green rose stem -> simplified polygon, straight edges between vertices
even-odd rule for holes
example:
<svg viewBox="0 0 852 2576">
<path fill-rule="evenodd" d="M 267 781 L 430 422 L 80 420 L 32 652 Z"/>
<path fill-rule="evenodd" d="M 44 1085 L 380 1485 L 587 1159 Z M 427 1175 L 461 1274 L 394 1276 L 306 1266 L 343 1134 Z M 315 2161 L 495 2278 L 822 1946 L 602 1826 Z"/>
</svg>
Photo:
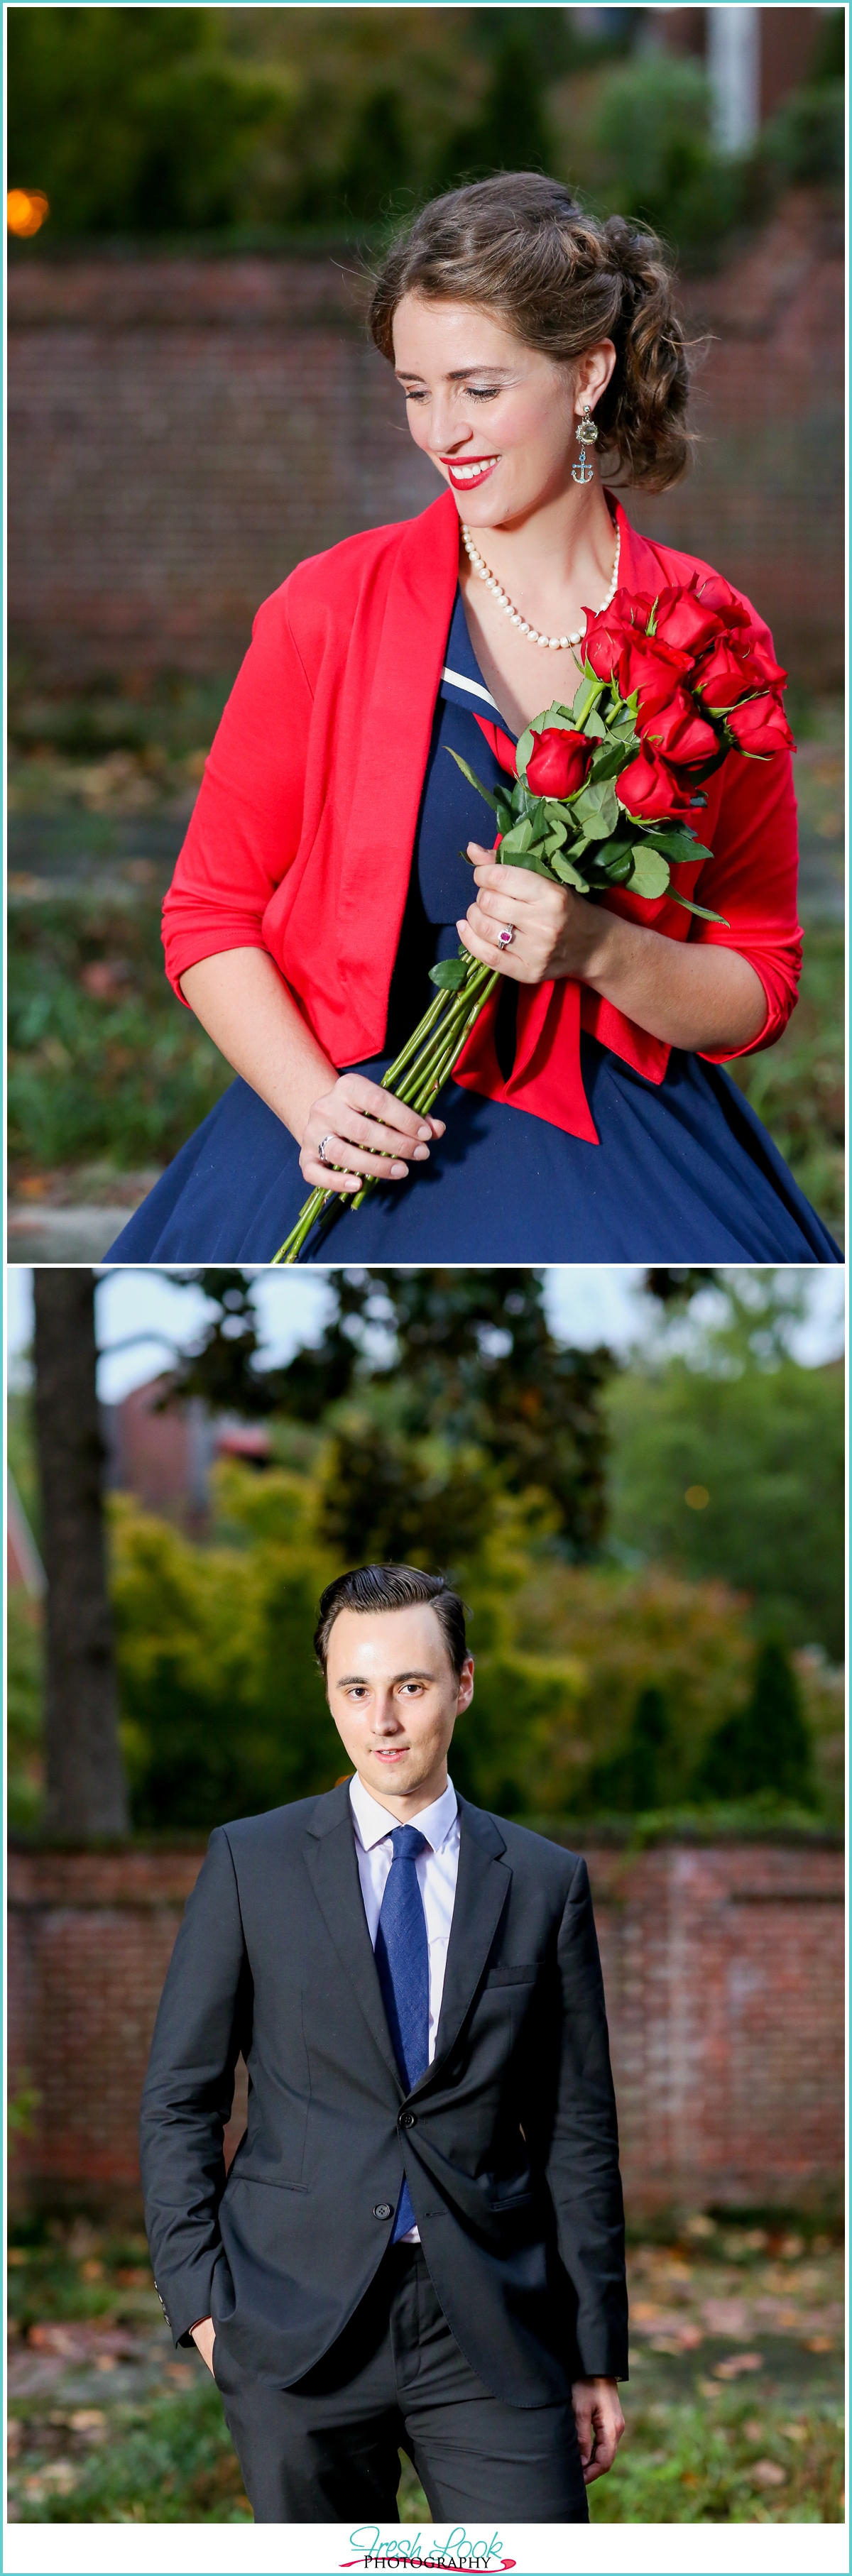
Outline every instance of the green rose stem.
<svg viewBox="0 0 852 2576">
<path fill-rule="evenodd" d="M 452 1072 L 476 1021 L 501 977 L 478 962 L 471 965 L 462 987 L 457 992 L 440 991 L 391 1067 L 386 1072 L 380 1084 L 421 1114 L 428 1112 Z M 311 1193 L 292 1232 L 273 1258 L 273 1266 L 295 1264 L 315 1223 L 322 1214 L 337 1215 L 346 1202 L 345 1194 L 318 1188 Z M 368 1176 L 350 1203 L 356 1209 L 378 1181 Z"/>
</svg>

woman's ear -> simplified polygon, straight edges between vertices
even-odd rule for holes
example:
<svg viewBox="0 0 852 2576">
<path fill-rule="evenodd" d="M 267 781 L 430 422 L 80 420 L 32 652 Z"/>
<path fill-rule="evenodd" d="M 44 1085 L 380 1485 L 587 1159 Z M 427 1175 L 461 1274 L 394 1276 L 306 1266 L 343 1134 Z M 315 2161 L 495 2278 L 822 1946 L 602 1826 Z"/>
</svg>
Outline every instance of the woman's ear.
<svg viewBox="0 0 852 2576">
<path fill-rule="evenodd" d="M 576 366 L 574 392 L 575 403 L 581 407 L 589 405 L 592 409 L 610 381 L 615 366 L 617 353 L 613 342 L 607 339 L 584 353 Z"/>
</svg>

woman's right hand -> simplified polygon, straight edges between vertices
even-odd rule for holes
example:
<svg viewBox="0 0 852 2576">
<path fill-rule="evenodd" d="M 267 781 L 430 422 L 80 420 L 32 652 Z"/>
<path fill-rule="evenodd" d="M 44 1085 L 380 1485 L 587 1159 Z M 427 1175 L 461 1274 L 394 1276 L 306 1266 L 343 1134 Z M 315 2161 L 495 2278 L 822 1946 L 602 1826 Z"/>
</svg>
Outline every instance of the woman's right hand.
<svg viewBox="0 0 852 2576">
<path fill-rule="evenodd" d="M 364 1178 L 401 1181 L 407 1176 L 411 1163 L 428 1160 L 431 1143 L 445 1133 L 443 1120 L 409 1108 L 388 1091 L 357 1072 L 343 1072 L 328 1091 L 313 1103 L 303 1133 L 300 1152 L 300 1169 L 308 1185 L 351 1195 L 359 1189 Z"/>
</svg>

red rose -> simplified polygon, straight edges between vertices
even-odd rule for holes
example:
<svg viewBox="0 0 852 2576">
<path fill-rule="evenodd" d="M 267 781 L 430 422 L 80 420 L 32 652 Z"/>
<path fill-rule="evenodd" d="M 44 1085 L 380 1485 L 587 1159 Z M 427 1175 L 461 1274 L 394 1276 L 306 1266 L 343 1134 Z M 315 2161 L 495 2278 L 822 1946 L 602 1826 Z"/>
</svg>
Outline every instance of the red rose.
<svg viewBox="0 0 852 2576">
<path fill-rule="evenodd" d="M 580 732 L 549 726 L 539 733 L 534 733 L 534 750 L 527 764 L 526 777 L 528 785 L 534 794 L 559 798 L 568 797 L 581 788 L 585 781 L 594 751 L 594 743 Z"/>
<path fill-rule="evenodd" d="M 718 612 L 697 595 L 695 576 L 687 587 L 670 587 L 660 593 L 657 602 L 655 632 L 663 642 L 694 657 L 703 651 L 720 632 L 721 622 Z"/>
<path fill-rule="evenodd" d="M 774 695 L 768 694 L 762 697 L 750 699 L 727 711 L 726 720 L 740 750 L 758 756 L 766 756 L 786 747 L 796 748 L 782 705 Z"/>
<path fill-rule="evenodd" d="M 586 630 L 583 642 L 583 654 L 599 680 L 608 680 L 612 678 L 624 646 L 627 622 L 615 601 L 609 609 L 599 613 L 585 610 Z"/>
<path fill-rule="evenodd" d="M 726 710 L 740 698 L 749 684 L 748 653 L 734 648 L 730 641 L 721 635 L 709 652 L 698 664 L 693 673 L 692 685 L 713 709 Z"/>
<path fill-rule="evenodd" d="M 668 704 L 642 728 L 642 737 L 646 745 L 676 765 L 704 761 L 713 757 L 719 747 L 715 731 L 702 715 L 691 695 L 682 687 L 678 687 Z"/>
<path fill-rule="evenodd" d="M 690 669 L 691 656 L 641 633 L 633 633 L 625 640 L 616 675 L 620 693 L 625 699 L 637 691 L 639 714 L 643 724 L 671 702 L 678 691 L 683 677 Z"/>
<path fill-rule="evenodd" d="M 776 661 L 770 651 L 758 636 L 752 635 L 747 650 L 742 657 L 742 666 L 747 672 L 749 680 L 772 690 L 781 690 L 786 683 L 788 674 Z"/>
<path fill-rule="evenodd" d="M 642 821 L 662 821 L 682 815 L 690 810 L 691 798 L 684 786 L 668 768 L 665 763 L 650 756 L 643 750 L 620 774 L 614 782 L 617 799 L 629 814 Z"/>
<path fill-rule="evenodd" d="M 711 572 L 697 579 L 696 594 L 702 606 L 715 615 L 726 629 L 736 629 L 749 625 L 749 613 L 736 598 L 727 583 L 717 574 Z"/>
</svg>

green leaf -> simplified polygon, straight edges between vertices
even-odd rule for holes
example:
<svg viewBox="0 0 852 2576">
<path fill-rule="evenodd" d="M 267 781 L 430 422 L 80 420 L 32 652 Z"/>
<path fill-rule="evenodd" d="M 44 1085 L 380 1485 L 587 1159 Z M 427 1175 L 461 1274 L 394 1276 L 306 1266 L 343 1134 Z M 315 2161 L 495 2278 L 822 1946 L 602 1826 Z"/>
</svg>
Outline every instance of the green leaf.
<svg viewBox="0 0 852 2576">
<path fill-rule="evenodd" d="M 629 703 L 616 699 L 614 713 L 607 721 L 607 728 L 610 735 L 624 735 L 632 738 L 635 733 L 635 702 Z"/>
<path fill-rule="evenodd" d="M 509 852 L 506 864 L 540 875 L 550 882 L 554 882 L 552 866 L 544 854 L 543 844 L 537 843 L 520 852 Z M 503 860 L 503 845 L 498 855 L 499 862 Z"/>
<path fill-rule="evenodd" d="M 561 883 L 569 885 L 584 893 L 589 891 L 588 879 L 582 875 L 571 859 L 558 851 L 551 856 L 551 870 Z"/>
<path fill-rule="evenodd" d="M 695 915 L 720 926 L 731 927 L 726 919 L 690 900 L 679 893 L 674 887 L 669 887 L 670 899 L 674 900 Z"/>
<path fill-rule="evenodd" d="M 498 799 L 486 789 L 465 760 L 455 751 L 448 746 L 445 746 L 470 784 L 475 788 L 496 814 L 499 810 Z"/>
<path fill-rule="evenodd" d="M 548 800 L 524 783 L 513 795 L 513 807 L 516 816 L 526 816 L 533 822 L 543 818 Z"/>
<path fill-rule="evenodd" d="M 604 748 L 594 754 L 590 774 L 591 783 L 597 783 L 617 776 L 631 757 L 632 743 L 622 739 L 614 743 L 610 738 L 605 738 Z"/>
<path fill-rule="evenodd" d="M 548 827 L 545 847 L 548 855 L 562 847 L 567 839 L 567 825 L 557 817 Z"/>
<path fill-rule="evenodd" d="M 633 873 L 633 854 L 629 844 L 619 837 L 602 844 L 592 844 L 584 863 L 589 870 L 593 884 L 598 885 L 627 883 Z"/>
<path fill-rule="evenodd" d="M 658 850 L 676 864 L 703 862 L 711 857 L 712 853 L 695 839 L 688 831 L 675 829 L 670 831 L 651 826 L 648 832 L 648 841 L 653 848 Z"/>
<path fill-rule="evenodd" d="M 529 816 L 523 816 L 513 825 L 512 830 L 502 839 L 500 856 L 501 861 L 512 862 L 531 847 L 534 838 L 533 825 Z"/>
<path fill-rule="evenodd" d="M 553 702 L 550 706 L 532 720 L 532 729 L 537 733 L 550 729 L 574 730 L 574 721 L 571 709 L 560 702 Z"/>
<path fill-rule="evenodd" d="M 611 836 L 619 820 L 619 808 L 611 781 L 589 782 L 572 802 L 574 815 L 586 838 L 607 838 Z"/>
<path fill-rule="evenodd" d="M 647 844 L 639 844 L 632 847 L 633 868 L 629 882 L 630 890 L 649 900 L 657 899 L 666 892 L 670 882 L 670 871 L 667 859 Z"/>
<path fill-rule="evenodd" d="M 456 958 L 441 961 L 429 971 L 429 980 L 441 990 L 459 991 L 464 984 L 469 969 L 473 961 L 467 952 L 460 951 Z"/>
<path fill-rule="evenodd" d="M 587 716 L 584 723 L 583 730 L 587 738 L 601 740 L 606 739 L 607 729 L 598 709 L 594 708 Z"/>
<path fill-rule="evenodd" d="M 534 747 L 533 728 L 528 726 L 519 737 L 516 749 L 516 762 L 519 776 L 525 776 L 527 763 L 532 753 Z"/>
</svg>

